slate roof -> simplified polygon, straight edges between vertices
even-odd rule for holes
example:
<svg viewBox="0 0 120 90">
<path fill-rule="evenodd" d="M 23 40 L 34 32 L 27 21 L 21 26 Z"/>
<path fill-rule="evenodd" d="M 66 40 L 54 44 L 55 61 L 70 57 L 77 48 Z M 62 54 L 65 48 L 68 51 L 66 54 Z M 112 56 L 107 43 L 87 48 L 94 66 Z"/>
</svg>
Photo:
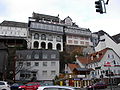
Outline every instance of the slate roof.
<svg viewBox="0 0 120 90">
<path fill-rule="evenodd" d="M 98 34 L 99 39 L 100 37 L 101 36 L 105 34 L 110 38 L 116 43 L 118 43 L 118 42 L 115 38 L 115 36 L 110 36 L 109 34 L 102 30 L 101 30 L 97 32 L 92 33 L 94 34 Z M 98 40 L 100 41 L 98 43 L 101 41 L 103 40 Z"/>
<path fill-rule="evenodd" d="M 28 24 L 23 22 L 10 21 L 8 21 L 4 20 L 1 24 L 0 22 L 0 26 L 5 26 L 16 27 L 27 28 L 28 26 Z"/>
<path fill-rule="evenodd" d="M 57 16 L 53 16 L 42 14 L 37 13 L 33 12 L 33 16 L 30 18 L 39 19 L 37 20 L 42 20 L 44 18 L 45 21 L 49 21 L 52 20 L 54 22 L 59 22 L 59 17 Z"/>
<path fill-rule="evenodd" d="M 112 36 L 116 41 L 118 43 L 120 43 L 120 32 L 119 34 Z"/>
<path fill-rule="evenodd" d="M 86 68 L 74 68 L 78 71 L 90 71 L 90 69 Z"/>
</svg>

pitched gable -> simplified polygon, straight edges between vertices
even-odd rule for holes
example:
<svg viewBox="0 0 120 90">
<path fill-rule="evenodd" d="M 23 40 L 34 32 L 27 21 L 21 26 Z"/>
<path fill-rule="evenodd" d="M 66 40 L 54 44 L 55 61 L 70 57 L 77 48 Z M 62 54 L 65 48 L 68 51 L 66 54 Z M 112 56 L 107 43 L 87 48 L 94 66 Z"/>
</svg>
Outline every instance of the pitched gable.
<svg viewBox="0 0 120 90">
<path fill-rule="evenodd" d="M 79 59 L 79 62 L 83 64 L 87 64 L 100 61 L 103 57 L 107 51 L 107 50 L 111 48 L 107 48 L 105 49 L 104 49 L 98 52 L 94 53 L 88 55 L 88 57 L 76 57 L 78 61 Z"/>
<path fill-rule="evenodd" d="M 75 64 L 68 64 L 68 68 L 69 67 L 72 72 L 74 69 L 79 67 L 79 65 Z"/>
</svg>

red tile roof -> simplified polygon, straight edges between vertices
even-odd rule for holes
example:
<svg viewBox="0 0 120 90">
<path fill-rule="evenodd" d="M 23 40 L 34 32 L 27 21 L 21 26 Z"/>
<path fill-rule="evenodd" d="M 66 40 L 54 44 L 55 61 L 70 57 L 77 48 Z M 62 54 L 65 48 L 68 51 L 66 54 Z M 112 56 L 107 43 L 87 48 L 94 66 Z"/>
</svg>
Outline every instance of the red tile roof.
<svg viewBox="0 0 120 90">
<path fill-rule="evenodd" d="M 83 64 L 87 64 L 100 61 L 103 57 L 105 55 L 106 51 L 110 49 L 111 48 L 108 48 L 104 49 L 98 52 L 90 54 L 90 55 L 87 56 L 89 57 L 77 57 L 77 61 L 78 60 Z"/>
<path fill-rule="evenodd" d="M 79 67 L 79 65 L 75 64 L 68 64 L 68 68 L 69 67 L 72 72 L 74 69 Z"/>
</svg>

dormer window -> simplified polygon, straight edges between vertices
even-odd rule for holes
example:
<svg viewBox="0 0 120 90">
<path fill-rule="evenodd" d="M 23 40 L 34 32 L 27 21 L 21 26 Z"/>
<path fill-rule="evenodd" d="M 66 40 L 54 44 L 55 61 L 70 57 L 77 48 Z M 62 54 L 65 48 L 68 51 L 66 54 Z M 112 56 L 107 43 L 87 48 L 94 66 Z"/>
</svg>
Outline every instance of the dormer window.
<svg viewBox="0 0 120 90">
<path fill-rule="evenodd" d="M 68 25 L 72 26 L 72 19 L 68 16 L 69 17 L 65 18 L 65 24 Z"/>
</svg>

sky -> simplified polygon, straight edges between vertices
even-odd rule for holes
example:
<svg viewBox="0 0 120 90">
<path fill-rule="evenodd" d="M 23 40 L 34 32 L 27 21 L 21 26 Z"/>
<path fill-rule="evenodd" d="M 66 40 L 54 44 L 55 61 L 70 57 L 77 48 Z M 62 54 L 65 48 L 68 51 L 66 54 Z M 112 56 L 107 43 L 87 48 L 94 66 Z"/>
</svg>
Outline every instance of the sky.
<svg viewBox="0 0 120 90">
<path fill-rule="evenodd" d="M 84 28 L 88 28 L 92 31 L 90 32 L 96 32 L 100 30 L 102 30 L 109 34 L 110 36 L 115 35 L 120 33 L 120 12 L 120 0 L 109 0 L 108 6 L 107 4 L 106 7 L 106 13 L 102 14 L 97 13 L 96 10 L 95 5 L 95 1 L 98 1 L 96 0 L 0 0 L 0 23 L 4 21 L 5 20 L 23 22 L 28 22 L 28 17 L 31 17 L 33 12 L 43 14 L 54 16 L 58 16 L 58 13 L 61 20 L 62 18 L 62 20 L 68 16 L 72 19 L 72 21 L 76 23 L 79 27 Z M 105 2 L 108 0 L 104 0 Z"/>
</svg>

